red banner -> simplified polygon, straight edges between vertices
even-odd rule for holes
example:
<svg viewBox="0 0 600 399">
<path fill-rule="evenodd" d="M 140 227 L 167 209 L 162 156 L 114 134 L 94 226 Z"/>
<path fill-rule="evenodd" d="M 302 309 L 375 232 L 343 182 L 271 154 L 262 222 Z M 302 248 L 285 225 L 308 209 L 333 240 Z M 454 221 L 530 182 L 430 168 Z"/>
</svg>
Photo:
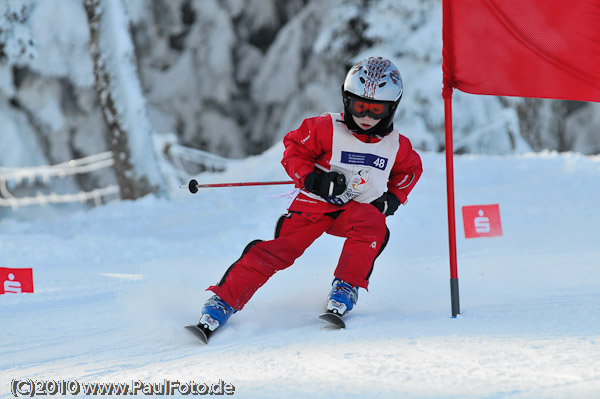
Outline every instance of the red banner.
<svg viewBox="0 0 600 399">
<path fill-rule="evenodd" d="M 462 208 L 465 238 L 487 237 L 500 236 L 503 234 L 502 230 L 499 205 L 497 203 L 492 205 L 486 205 L 464 206 Z"/>
<path fill-rule="evenodd" d="M 452 87 L 467 93 L 509 96 L 533 97 L 600 102 L 600 0 L 444 0 L 443 31 L 443 51 L 444 97 L 451 97 Z"/>
<path fill-rule="evenodd" d="M 0 294 L 23 293 L 34 293 L 33 280 L 33 273 L 31 268 L 8 268 L 0 267 Z"/>
</svg>

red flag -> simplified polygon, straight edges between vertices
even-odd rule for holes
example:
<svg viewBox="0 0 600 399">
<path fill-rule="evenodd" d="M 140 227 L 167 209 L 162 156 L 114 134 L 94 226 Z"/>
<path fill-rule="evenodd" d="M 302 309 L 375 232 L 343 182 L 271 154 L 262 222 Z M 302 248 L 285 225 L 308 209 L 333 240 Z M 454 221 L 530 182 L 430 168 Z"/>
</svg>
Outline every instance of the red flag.
<svg viewBox="0 0 600 399">
<path fill-rule="evenodd" d="M 493 204 L 491 205 L 485 205 L 463 206 L 462 209 L 465 238 L 491 237 L 498 236 L 502 236 L 502 228 L 500 214 L 499 204 Z"/>
<path fill-rule="evenodd" d="M 23 293 L 34 293 L 33 280 L 33 273 L 31 268 L 8 268 L 0 267 L 0 294 Z"/>
<path fill-rule="evenodd" d="M 600 0 L 444 0 L 443 31 L 443 46 L 444 98 L 450 97 L 452 87 L 473 94 L 550 98 L 600 102 Z"/>
</svg>

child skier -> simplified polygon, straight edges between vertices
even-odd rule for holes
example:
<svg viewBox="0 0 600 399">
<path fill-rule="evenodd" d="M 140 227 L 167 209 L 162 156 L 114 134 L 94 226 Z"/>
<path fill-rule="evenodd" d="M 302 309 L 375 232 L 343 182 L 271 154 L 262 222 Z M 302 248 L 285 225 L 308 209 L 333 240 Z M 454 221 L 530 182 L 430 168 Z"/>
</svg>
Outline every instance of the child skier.
<svg viewBox="0 0 600 399">
<path fill-rule="evenodd" d="M 198 327 L 208 336 L 219 327 L 224 325 L 233 313 L 240 311 L 258 289 L 275 273 L 288 267 L 322 234 L 326 233 L 346 238 L 326 305 L 326 311 L 341 316 L 352 310 L 357 301 L 359 287 L 367 289 L 374 262 L 387 244 L 389 236 L 385 217 L 394 214 L 400 204 L 405 204 L 408 195 L 420 178 L 422 171 L 421 159 L 413 149 L 409 139 L 399 133 L 393 126 L 394 115 L 403 93 L 403 84 L 400 73 L 393 63 L 382 57 L 370 57 L 359 62 L 349 71 L 342 86 L 342 94 L 344 110 L 343 114 L 329 113 L 304 120 L 299 128 L 288 133 L 283 140 L 285 148 L 282 165 L 296 184 L 297 193 L 285 214 L 277 221 L 274 239 L 266 241 L 258 240 L 249 243 L 243 251 L 242 256 L 229 267 L 219 283 L 207 289 L 215 294 L 204 305 Z"/>
</svg>

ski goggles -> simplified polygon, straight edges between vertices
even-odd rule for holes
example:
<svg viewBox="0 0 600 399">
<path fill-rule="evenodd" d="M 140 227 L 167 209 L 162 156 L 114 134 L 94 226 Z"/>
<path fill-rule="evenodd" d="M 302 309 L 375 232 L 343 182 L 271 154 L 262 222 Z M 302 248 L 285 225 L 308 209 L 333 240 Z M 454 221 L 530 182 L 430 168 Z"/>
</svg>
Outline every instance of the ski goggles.
<svg viewBox="0 0 600 399">
<path fill-rule="evenodd" d="M 360 118 L 367 115 L 374 119 L 382 119 L 389 115 L 393 104 L 392 102 L 369 101 L 364 99 L 348 96 L 346 100 L 347 101 L 346 105 L 350 113 L 355 116 Z"/>
</svg>

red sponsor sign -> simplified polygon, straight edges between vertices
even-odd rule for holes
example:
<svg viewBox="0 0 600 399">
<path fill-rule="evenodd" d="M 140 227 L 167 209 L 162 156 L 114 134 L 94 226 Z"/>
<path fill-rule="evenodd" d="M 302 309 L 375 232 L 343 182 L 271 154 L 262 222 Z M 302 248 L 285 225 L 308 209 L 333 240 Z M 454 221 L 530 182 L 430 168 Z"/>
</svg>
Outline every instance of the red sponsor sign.
<svg viewBox="0 0 600 399">
<path fill-rule="evenodd" d="M 23 293 L 34 293 L 33 280 L 33 272 L 31 268 L 8 268 L 0 267 L 0 294 Z"/>
<path fill-rule="evenodd" d="M 489 237 L 502 235 L 502 230 L 499 206 L 497 203 L 492 205 L 463 206 L 462 209 L 465 237 L 466 238 Z"/>
</svg>

